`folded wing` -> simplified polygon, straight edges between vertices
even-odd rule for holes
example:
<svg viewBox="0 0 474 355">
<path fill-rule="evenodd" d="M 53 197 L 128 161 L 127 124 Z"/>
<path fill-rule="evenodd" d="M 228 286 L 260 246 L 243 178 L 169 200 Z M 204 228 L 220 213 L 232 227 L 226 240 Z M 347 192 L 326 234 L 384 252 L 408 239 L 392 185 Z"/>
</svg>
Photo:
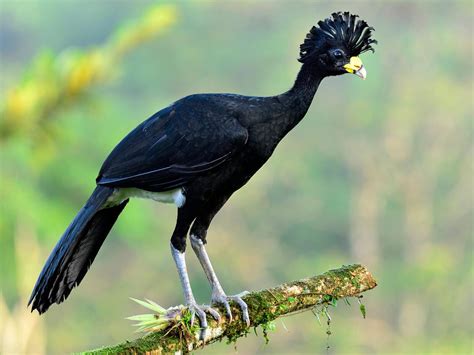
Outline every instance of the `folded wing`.
<svg viewBox="0 0 474 355">
<path fill-rule="evenodd" d="M 97 184 L 112 187 L 133 187 L 151 191 L 166 191 L 186 184 L 198 176 L 206 173 L 222 164 L 247 143 L 248 133 L 235 117 L 227 117 L 218 109 L 210 111 L 208 105 L 206 111 L 199 110 L 199 106 L 182 104 L 178 103 L 160 111 L 138 126 L 116 146 L 104 163 L 97 179 Z"/>
</svg>

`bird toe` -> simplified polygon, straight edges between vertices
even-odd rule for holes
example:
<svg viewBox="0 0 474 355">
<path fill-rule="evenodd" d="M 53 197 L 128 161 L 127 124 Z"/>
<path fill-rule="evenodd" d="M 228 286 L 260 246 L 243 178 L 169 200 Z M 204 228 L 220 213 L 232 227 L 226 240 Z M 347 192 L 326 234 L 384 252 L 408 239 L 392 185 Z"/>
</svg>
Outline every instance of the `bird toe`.
<svg viewBox="0 0 474 355">
<path fill-rule="evenodd" d="M 205 305 L 201 307 L 203 308 L 203 310 L 208 313 L 219 323 L 221 322 L 221 317 L 218 311 L 213 308 L 210 306 Z"/>
<path fill-rule="evenodd" d="M 213 295 L 211 300 L 211 304 L 218 304 L 224 306 L 224 307 L 226 311 L 226 315 L 228 318 L 229 322 L 232 322 L 233 318 L 232 316 L 231 309 L 228 299 L 228 297 L 224 294 L 215 294 L 217 295 Z"/>
<path fill-rule="evenodd" d="M 237 303 L 241 309 L 242 313 L 242 318 L 248 327 L 250 326 L 250 319 L 249 315 L 248 308 L 247 304 L 242 300 L 241 295 L 245 295 L 242 292 L 241 294 L 233 296 L 230 296 L 227 298 Z M 246 291 L 245 291 L 246 293 L 245 294 L 249 293 Z"/>
<path fill-rule="evenodd" d="M 240 308 L 242 312 L 242 318 L 246 325 L 250 327 L 250 319 L 247 304 L 243 301 L 242 297 L 248 294 L 248 291 L 245 291 L 237 295 L 231 296 L 227 296 L 224 294 L 216 294 L 212 296 L 211 304 L 219 304 L 223 305 L 226 310 L 226 314 L 230 322 L 232 322 L 233 318 L 229 301 L 234 301 Z"/>
<path fill-rule="evenodd" d="M 196 316 L 198 318 L 200 323 L 200 327 L 203 329 L 207 328 L 207 320 L 205 311 L 199 306 L 197 304 L 193 303 L 192 304 L 188 304 L 188 308 L 190 313 L 191 313 L 191 318 L 190 323 L 193 327 Z"/>
</svg>

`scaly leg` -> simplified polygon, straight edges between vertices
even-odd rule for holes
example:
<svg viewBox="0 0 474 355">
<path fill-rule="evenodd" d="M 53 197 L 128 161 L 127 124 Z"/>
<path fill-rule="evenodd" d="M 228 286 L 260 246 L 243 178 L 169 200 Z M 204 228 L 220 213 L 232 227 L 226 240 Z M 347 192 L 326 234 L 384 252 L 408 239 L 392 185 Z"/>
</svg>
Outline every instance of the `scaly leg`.
<svg viewBox="0 0 474 355">
<path fill-rule="evenodd" d="M 192 247 L 202 266 L 212 288 L 212 293 L 211 304 L 223 304 L 230 321 L 232 321 L 232 315 L 229 303 L 229 301 L 234 301 L 239 305 L 242 311 L 244 321 L 246 322 L 247 326 L 250 326 L 250 322 L 247 304 L 240 298 L 246 293 L 242 293 L 238 295 L 231 296 L 227 296 L 223 290 L 214 271 L 203 242 L 200 238 L 192 234 L 190 237 Z"/>
<path fill-rule="evenodd" d="M 185 257 L 185 253 L 178 250 L 171 243 L 171 252 L 177 268 L 184 295 L 186 305 L 187 305 L 191 314 L 191 326 L 194 322 L 195 316 L 197 316 L 200 322 L 201 328 L 202 328 L 201 339 L 204 339 L 205 331 L 207 327 L 207 321 L 205 312 L 207 312 L 218 321 L 220 321 L 220 317 L 219 313 L 209 306 L 204 305 L 200 306 L 197 304 L 193 294 L 188 275 L 186 266 Z"/>
</svg>

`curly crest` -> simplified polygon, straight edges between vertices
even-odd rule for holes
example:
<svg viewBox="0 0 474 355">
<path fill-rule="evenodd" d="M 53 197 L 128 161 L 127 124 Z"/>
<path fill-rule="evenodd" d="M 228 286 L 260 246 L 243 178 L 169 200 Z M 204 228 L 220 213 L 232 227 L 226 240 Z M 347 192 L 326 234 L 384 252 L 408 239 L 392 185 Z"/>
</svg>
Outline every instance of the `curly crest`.
<svg viewBox="0 0 474 355">
<path fill-rule="evenodd" d="M 299 61 L 303 63 L 318 49 L 325 43 L 332 45 L 338 45 L 342 43 L 352 56 L 357 56 L 369 50 L 374 51 L 372 44 L 377 44 L 376 40 L 371 38 L 374 28 L 369 26 L 365 21 L 357 19 L 359 15 L 351 14 L 348 12 L 338 12 L 332 14 L 332 17 L 318 22 L 318 27 L 314 26 L 307 35 L 304 41 L 300 46 L 300 56 Z"/>
</svg>

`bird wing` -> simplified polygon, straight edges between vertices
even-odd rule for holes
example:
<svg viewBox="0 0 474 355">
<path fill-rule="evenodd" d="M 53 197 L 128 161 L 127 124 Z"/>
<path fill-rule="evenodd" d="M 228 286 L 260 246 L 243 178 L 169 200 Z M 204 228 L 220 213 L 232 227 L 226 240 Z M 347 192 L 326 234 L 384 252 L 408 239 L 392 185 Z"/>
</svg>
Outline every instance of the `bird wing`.
<svg viewBox="0 0 474 355">
<path fill-rule="evenodd" d="M 114 149 L 104 163 L 97 179 L 97 184 L 113 187 L 134 187 L 150 191 L 165 191 L 184 185 L 200 175 L 220 165 L 226 161 L 237 151 L 246 144 L 248 137 L 248 131 L 227 111 L 221 108 L 211 108 L 209 104 L 197 105 L 182 103 L 178 102 L 173 105 L 158 112 L 138 126 L 123 139 Z"/>
</svg>

